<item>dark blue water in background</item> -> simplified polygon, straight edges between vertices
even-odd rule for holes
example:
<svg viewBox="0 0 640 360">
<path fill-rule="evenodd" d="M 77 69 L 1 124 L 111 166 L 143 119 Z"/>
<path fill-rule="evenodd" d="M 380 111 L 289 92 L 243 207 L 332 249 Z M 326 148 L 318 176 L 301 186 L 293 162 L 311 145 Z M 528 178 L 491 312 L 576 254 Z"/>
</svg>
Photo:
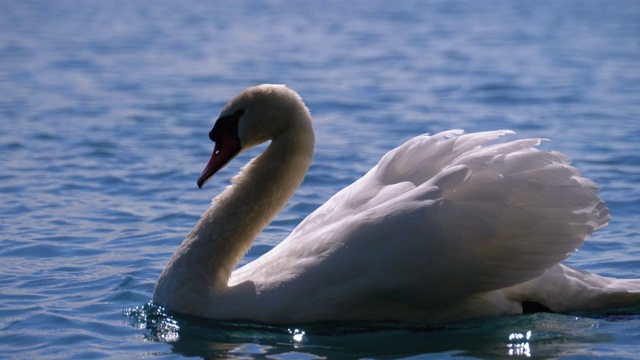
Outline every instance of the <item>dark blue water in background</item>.
<svg viewBox="0 0 640 360">
<path fill-rule="evenodd" d="M 440 327 L 408 327 L 398 324 L 309 326 L 289 329 L 245 324 L 230 324 L 172 317 L 149 305 L 155 280 L 177 245 L 228 180 L 254 152 L 238 159 L 200 191 L 194 185 L 213 148 L 206 135 L 221 106 L 243 88 L 261 83 L 286 83 L 304 97 L 314 116 L 317 135 L 316 157 L 304 184 L 293 200 L 258 240 L 244 262 L 251 261 L 275 245 L 310 212 L 369 169 L 386 152 L 414 135 L 454 128 L 476 131 L 504 128 L 516 130 L 519 137 L 545 137 L 553 140 L 543 145 L 569 154 L 577 166 L 598 184 L 614 218 L 566 262 L 603 275 L 640 278 L 640 1 L 432 1 L 428 2 L 342 1 L 205 2 L 187 1 L 0 1 L 0 353 L 0 357 L 93 358 L 181 357 L 186 356 L 267 357 L 276 359 L 438 357 L 494 358 L 504 356 L 634 358 L 640 351 L 640 316 L 638 312 L 614 314 L 542 314 L 493 319 Z"/>
</svg>

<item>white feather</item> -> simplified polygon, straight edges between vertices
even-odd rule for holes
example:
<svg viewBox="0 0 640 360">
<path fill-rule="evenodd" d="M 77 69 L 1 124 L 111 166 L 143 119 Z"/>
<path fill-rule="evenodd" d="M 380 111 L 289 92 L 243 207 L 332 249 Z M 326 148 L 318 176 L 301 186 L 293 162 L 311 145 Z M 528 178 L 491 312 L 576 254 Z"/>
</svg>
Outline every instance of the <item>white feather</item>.
<svg viewBox="0 0 640 360">
<path fill-rule="evenodd" d="M 335 320 L 393 320 L 439 322 L 522 312 L 522 302 L 533 301 L 557 311 L 624 306 L 640 303 L 640 280 L 616 280 L 580 272 L 558 264 L 572 254 L 595 230 L 606 225 L 610 217 L 594 183 L 582 176 L 563 154 L 536 149 L 542 139 L 525 139 L 494 143 L 501 136 L 514 133 L 506 130 L 467 134 L 457 130 L 415 137 L 385 155 L 366 175 L 338 193 L 301 222 L 293 232 L 270 252 L 228 275 L 260 230 L 276 213 L 301 182 L 313 149 L 296 138 L 312 139 L 310 116 L 296 93 L 284 87 L 257 87 L 246 91 L 224 108 L 231 112 L 243 105 L 253 114 L 269 113 L 269 119 L 260 119 L 261 127 L 291 128 L 305 133 L 290 132 L 285 136 L 275 136 L 266 152 L 250 164 L 206 214 L 182 245 L 159 280 L 153 300 L 176 311 L 214 318 L 253 320 L 278 323 Z M 257 220 L 237 222 L 229 213 Z M 259 122 L 255 118 L 242 119 L 248 123 Z M 264 95 L 270 100 L 255 103 Z"/>
</svg>

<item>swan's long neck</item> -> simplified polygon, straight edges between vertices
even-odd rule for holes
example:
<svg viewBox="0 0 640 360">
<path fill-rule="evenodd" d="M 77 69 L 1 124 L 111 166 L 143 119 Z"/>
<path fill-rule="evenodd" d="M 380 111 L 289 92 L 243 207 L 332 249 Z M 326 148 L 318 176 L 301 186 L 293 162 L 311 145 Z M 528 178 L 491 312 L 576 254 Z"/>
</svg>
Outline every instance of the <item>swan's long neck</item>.
<svg viewBox="0 0 640 360">
<path fill-rule="evenodd" d="M 298 119 L 272 140 L 265 151 L 246 165 L 223 192 L 213 200 L 213 204 L 205 213 L 183 242 L 172 258 L 159 279 L 154 297 L 165 297 L 164 293 L 175 291 L 175 287 L 189 287 L 190 291 L 201 291 L 206 288 L 209 294 L 225 292 L 232 271 L 248 250 L 259 233 L 276 215 L 282 209 L 301 183 L 310 164 L 314 145 L 314 135 L 310 119 L 306 113 L 303 119 Z"/>
<path fill-rule="evenodd" d="M 198 253 L 203 259 L 198 263 L 210 265 L 209 274 L 215 273 L 215 288 L 225 287 L 234 268 L 246 253 L 259 233 L 279 212 L 293 195 L 301 183 L 310 164 L 313 148 L 313 141 L 301 141 L 299 136 L 284 136 L 272 140 L 265 152 L 247 164 L 233 180 L 234 184 L 214 199 L 212 206 L 206 211 L 201 220 L 189 235 L 200 249 Z"/>
</svg>

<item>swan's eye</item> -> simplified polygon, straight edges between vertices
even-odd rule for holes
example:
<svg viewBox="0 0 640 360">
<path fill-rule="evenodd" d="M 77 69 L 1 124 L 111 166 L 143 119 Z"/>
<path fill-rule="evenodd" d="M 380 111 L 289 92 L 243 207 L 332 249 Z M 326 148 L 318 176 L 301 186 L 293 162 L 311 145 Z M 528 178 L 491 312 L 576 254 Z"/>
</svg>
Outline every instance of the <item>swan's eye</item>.
<svg viewBox="0 0 640 360">
<path fill-rule="evenodd" d="M 220 116 L 209 133 L 210 140 L 216 143 L 214 150 L 213 155 L 217 156 L 223 151 L 223 147 L 227 147 L 230 144 L 229 139 L 234 140 L 230 143 L 239 143 L 238 134 L 238 125 L 240 118 L 244 113 L 244 109 L 239 109 L 232 115 Z"/>
<path fill-rule="evenodd" d="M 234 131 L 232 132 L 237 133 L 237 128 L 240 117 L 244 114 L 245 110 L 243 109 L 238 109 L 234 114 L 230 115 L 222 116 L 217 119 L 216 123 L 212 129 L 209 133 L 209 137 L 211 141 L 216 142 L 218 136 L 220 131 L 228 132 Z"/>
</svg>

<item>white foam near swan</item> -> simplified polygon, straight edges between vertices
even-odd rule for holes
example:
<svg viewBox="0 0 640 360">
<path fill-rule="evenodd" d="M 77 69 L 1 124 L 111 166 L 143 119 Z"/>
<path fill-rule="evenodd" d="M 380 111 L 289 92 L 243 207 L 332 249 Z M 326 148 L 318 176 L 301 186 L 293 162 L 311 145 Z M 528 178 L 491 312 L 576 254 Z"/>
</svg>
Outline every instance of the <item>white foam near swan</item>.
<svg viewBox="0 0 640 360">
<path fill-rule="evenodd" d="M 238 270 L 234 269 L 261 230 L 273 219 L 300 185 L 311 162 L 315 139 L 310 113 L 296 92 L 282 85 L 262 85 L 245 90 L 225 106 L 209 136 L 216 144 L 210 160 L 197 183 L 200 187 L 239 153 L 259 144 L 271 141 L 264 152 L 247 164 L 213 203 L 176 251 L 159 278 L 154 293 L 154 302 L 176 312 L 217 319 L 238 319 L 274 323 L 295 323 L 321 321 L 392 320 L 433 323 L 521 313 L 531 304 L 557 312 L 633 306 L 640 304 L 640 279 L 612 279 L 576 270 L 559 263 L 576 250 L 594 231 L 606 225 L 610 217 L 594 183 L 581 175 L 563 154 L 535 149 L 541 139 L 526 139 L 494 144 L 495 139 L 512 131 L 495 131 L 467 134 L 457 130 L 415 137 L 387 154 L 366 175 L 338 193 L 300 223 L 290 235 L 269 252 Z"/>
</svg>

